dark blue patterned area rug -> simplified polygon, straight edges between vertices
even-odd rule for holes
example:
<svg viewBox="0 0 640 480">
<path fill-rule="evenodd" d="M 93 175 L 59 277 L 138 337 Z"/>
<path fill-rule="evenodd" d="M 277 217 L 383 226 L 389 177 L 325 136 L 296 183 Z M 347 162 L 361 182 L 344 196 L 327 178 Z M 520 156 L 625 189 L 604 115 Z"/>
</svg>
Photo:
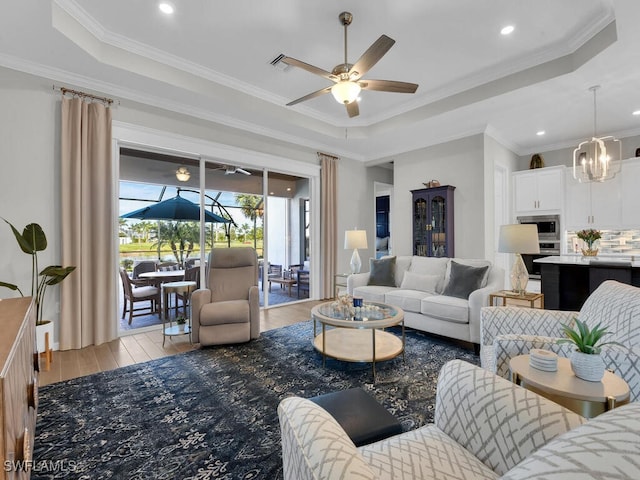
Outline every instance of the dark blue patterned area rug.
<svg viewBox="0 0 640 480">
<path fill-rule="evenodd" d="M 369 392 L 401 421 L 405 432 L 433 420 L 436 380 L 440 367 L 449 360 L 458 358 L 478 364 L 478 357 L 471 351 L 415 331 L 407 331 L 405 363 L 401 357 L 377 364 L 377 382 L 373 385 L 370 365 L 330 361 L 323 369 L 321 357 L 311 346 L 312 324 L 308 321 L 263 333 L 259 339 L 246 344 L 202 349 L 41 387 L 32 479 L 58 478 L 81 479 L 219 479 L 282 479 L 281 449 L 277 407 L 281 399 L 293 395 L 308 397 L 359 386 Z"/>
</svg>

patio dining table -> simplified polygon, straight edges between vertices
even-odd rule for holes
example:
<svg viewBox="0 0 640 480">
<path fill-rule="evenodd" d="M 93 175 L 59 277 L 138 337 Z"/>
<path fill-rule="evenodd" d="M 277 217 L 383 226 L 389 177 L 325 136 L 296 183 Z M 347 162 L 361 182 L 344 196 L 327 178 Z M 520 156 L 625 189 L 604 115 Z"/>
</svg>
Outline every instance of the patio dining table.
<svg viewBox="0 0 640 480">
<path fill-rule="evenodd" d="M 139 278 L 146 279 L 153 281 L 158 288 L 162 288 L 162 284 L 184 280 L 185 270 L 180 270 L 154 271 L 150 272 L 146 272 L 139 274 Z M 161 296 L 162 305 L 161 306 L 161 312 L 164 312 L 164 317 L 166 318 L 168 314 L 170 304 L 168 296 L 163 293 Z"/>
</svg>

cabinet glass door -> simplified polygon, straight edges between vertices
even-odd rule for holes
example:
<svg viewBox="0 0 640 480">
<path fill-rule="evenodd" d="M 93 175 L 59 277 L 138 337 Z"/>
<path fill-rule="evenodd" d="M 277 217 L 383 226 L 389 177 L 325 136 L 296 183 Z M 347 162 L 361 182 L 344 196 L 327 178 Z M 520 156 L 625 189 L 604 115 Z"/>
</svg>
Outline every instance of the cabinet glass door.
<svg viewBox="0 0 640 480">
<path fill-rule="evenodd" d="M 427 220 L 427 202 L 424 198 L 419 198 L 414 201 L 413 211 L 414 209 L 414 225 L 413 232 L 414 236 L 413 240 L 414 248 L 414 255 L 427 256 L 428 252 L 428 244 L 427 237 L 428 229 L 431 225 Z"/>
<path fill-rule="evenodd" d="M 431 228 L 429 231 L 431 238 L 431 256 L 438 257 L 445 257 L 449 255 L 446 249 L 446 203 L 445 198 L 439 195 L 435 195 L 431 200 Z"/>
</svg>

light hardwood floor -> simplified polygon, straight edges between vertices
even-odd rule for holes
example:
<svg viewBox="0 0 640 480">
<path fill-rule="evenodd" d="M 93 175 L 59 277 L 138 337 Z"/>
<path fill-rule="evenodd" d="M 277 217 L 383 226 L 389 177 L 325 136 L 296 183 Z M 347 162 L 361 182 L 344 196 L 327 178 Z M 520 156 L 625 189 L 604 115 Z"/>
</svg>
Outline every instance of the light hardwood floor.
<svg viewBox="0 0 640 480">
<path fill-rule="evenodd" d="M 168 339 L 162 347 L 162 334 L 160 328 L 150 332 L 142 333 L 121 337 L 111 342 L 96 346 L 87 347 L 79 350 L 58 351 L 53 352 L 53 360 L 48 371 L 44 371 L 44 358 L 40 359 L 41 368 L 39 382 L 41 386 L 57 382 L 151 360 L 198 348 L 197 345 L 190 345 L 187 335 Z M 275 307 L 261 311 L 261 331 L 277 328 L 310 319 L 310 308 L 322 302 L 316 301 L 309 301 L 279 307 Z"/>
</svg>

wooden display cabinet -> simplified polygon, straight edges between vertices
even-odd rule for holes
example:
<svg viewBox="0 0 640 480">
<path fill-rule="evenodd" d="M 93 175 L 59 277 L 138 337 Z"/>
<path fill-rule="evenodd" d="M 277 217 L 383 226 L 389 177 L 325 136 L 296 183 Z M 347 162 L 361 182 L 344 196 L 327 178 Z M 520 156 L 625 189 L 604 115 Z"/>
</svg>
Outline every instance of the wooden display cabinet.
<svg viewBox="0 0 640 480">
<path fill-rule="evenodd" d="M 454 186 L 447 185 L 438 187 L 412 190 L 413 220 L 413 254 L 419 256 L 442 257 L 454 257 Z"/>
</svg>

